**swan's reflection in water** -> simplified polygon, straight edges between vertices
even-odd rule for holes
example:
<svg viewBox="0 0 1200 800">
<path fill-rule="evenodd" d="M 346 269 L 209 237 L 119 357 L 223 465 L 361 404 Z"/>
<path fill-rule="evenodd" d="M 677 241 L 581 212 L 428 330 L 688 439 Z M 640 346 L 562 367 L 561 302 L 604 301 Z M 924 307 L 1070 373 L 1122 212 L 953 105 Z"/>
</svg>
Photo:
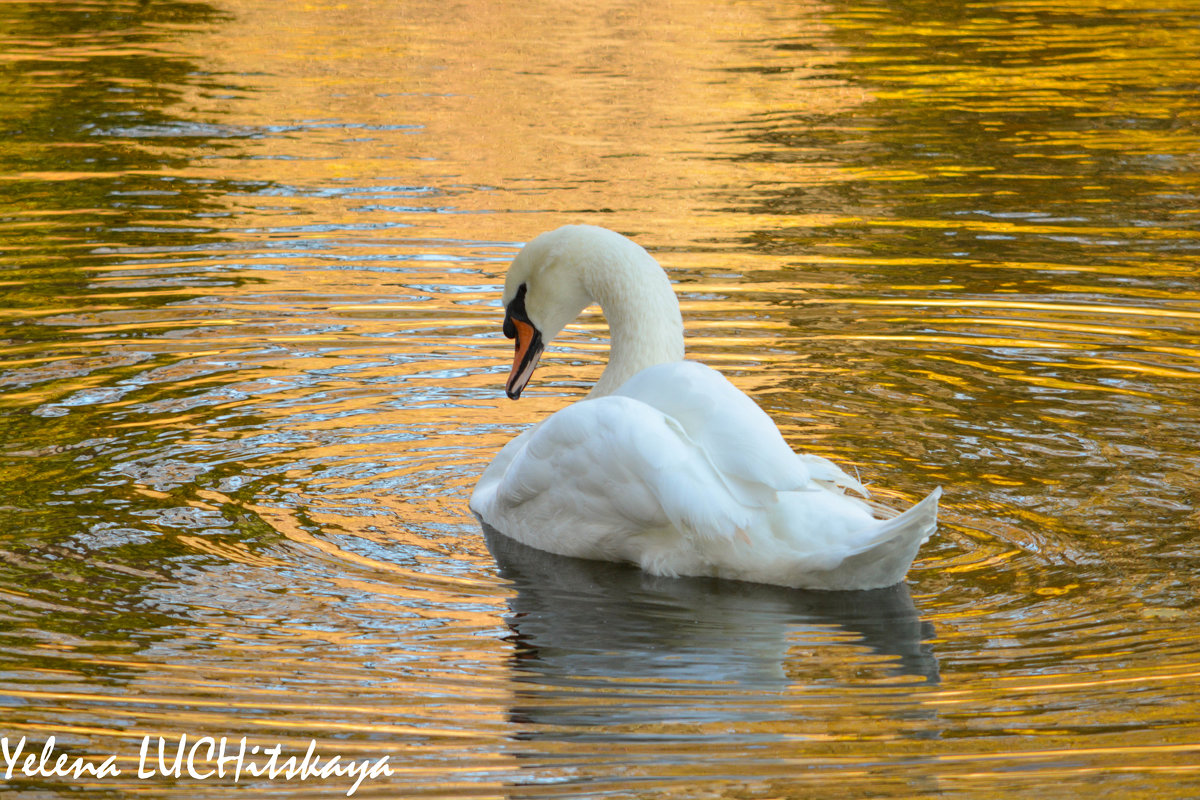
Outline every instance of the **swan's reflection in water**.
<svg viewBox="0 0 1200 800">
<path fill-rule="evenodd" d="M 653 577 L 630 565 L 565 558 L 530 548 L 483 526 L 486 539 L 504 578 L 513 582 L 517 593 L 510 600 L 516 680 L 557 687 L 639 686 L 686 687 L 736 686 L 740 695 L 751 689 L 777 693 L 806 679 L 805 652 L 849 646 L 845 659 L 870 659 L 884 674 L 913 676 L 928 682 L 938 681 L 938 666 L 928 641 L 933 635 L 933 625 L 921 620 L 905 585 L 864 592 L 813 592 L 711 579 Z M 587 723 L 574 716 L 566 696 L 560 696 L 554 723 Z"/>
<path fill-rule="evenodd" d="M 508 621 L 512 634 L 510 721 L 516 725 L 509 754 L 518 759 L 520 775 L 506 786 L 506 798 L 694 796 L 696 786 L 733 781 L 735 785 L 787 786 L 799 772 L 820 783 L 833 762 L 821 759 L 835 752 L 857 764 L 855 751 L 864 736 L 886 742 L 903 730 L 908 738 L 938 737 L 934 714 L 919 702 L 920 688 L 938 679 L 937 663 L 928 642 L 934 626 L 920 619 L 905 585 L 867 592 L 809 592 L 718 580 L 655 578 L 632 566 L 564 558 L 524 546 L 485 527 L 483 532 L 504 576 L 515 584 Z M 633 775 L 645 792 L 626 794 Z M 743 796 L 705 793 L 704 797 Z"/>
</svg>

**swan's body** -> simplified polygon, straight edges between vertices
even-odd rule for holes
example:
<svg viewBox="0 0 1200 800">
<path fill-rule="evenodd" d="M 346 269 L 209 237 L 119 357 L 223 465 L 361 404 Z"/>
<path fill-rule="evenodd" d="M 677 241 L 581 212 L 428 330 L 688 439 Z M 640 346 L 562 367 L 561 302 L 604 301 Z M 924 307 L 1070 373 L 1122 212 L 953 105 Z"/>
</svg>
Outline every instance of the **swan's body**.
<svg viewBox="0 0 1200 800">
<path fill-rule="evenodd" d="M 562 555 L 631 562 L 656 575 L 714 576 L 803 588 L 863 589 L 887 587 L 903 579 L 919 547 L 935 530 L 939 489 L 898 518 L 877 520 L 866 502 L 844 494 L 844 488 L 867 494 L 861 485 L 823 457 L 793 453 L 772 421 L 753 401 L 710 367 L 683 359 L 682 325 L 675 295 L 661 267 L 639 246 L 610 230 L 572 225 L 540 236 L 524 248 L 510 268 L 505 288 L 505 331 L 517 339 L 516 359 L 507 386 L 510 397 L 518 397 L 533 372 L 542 345 L 591 302 L 600 302 L 611 327 L 612 351 L 609 363 L 589 397 L 559 411 L 507 444 L 480 478 L 469 505 L 485 524 L 522 543 Z"/>
</svg>

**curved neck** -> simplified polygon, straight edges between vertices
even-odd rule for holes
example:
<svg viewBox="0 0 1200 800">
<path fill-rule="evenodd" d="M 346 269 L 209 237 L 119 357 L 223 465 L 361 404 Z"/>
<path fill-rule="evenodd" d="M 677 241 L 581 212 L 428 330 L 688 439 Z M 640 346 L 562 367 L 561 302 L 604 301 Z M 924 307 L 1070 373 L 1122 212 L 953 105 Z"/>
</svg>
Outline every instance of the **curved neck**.
<svg viewBox="0 0 1200 800">
<path fill-rule="evenodd" d="M 610 352 L 608 364 L 588 397 L 609 395 L 636 373 L 655 364 L 682 360 L 684 356 L 683 326 L 677 298 L 665 273 L 654 259 L 639 248 L 638 252 L 627 258 L 607 260 L 585 271 L 584 284 L 587 291 L 603 310 L 610 329 Z"/>
</svg>

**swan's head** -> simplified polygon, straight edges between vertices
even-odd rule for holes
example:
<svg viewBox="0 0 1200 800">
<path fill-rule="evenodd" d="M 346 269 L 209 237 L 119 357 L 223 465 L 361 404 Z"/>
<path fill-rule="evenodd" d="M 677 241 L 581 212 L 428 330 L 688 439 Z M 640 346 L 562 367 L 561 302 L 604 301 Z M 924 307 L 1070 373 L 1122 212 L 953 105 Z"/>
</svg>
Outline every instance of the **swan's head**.
<svg viewBox="0 0 1200 800">
<path fill-rule="evenodd" d="M 586 225 L 570 225 L 539 235 L 522 249 L 507 271 L 503 299 L 505 310 L 504 333 L 515 341 L 514 362 L 505 388 L 509 397 L 516 400 L 530 380 L 544 346 L 593 301 L 602 305 L 611 330 L 612 354 L 606 369 L 591 394 L 596 396 L 613 391 L 637 371 L 653 364 L 683 359 L 683 327 L 675 294 L 663 268 L 638 244 L 612 230 Z"/>
<path fill-rule="evenodd" d="M 599 249 L 613 247 L 617 240 L 632 245 L 628 240 L 616 233 L 592 226 L 575 225 L 563 227 L 543 234 L 526 244 L 508 269 L 502 300 L 505 307 L 504 332 L 507 337 L 516 340 L 513 366 L 506 385 L 506 394 L 516 400 L 529 381 L 546 343 L 552 339 L 585 308 L 593 302 L 593 296 L 585 286 L 585 265 L 594 259 Z"/>
</svg>

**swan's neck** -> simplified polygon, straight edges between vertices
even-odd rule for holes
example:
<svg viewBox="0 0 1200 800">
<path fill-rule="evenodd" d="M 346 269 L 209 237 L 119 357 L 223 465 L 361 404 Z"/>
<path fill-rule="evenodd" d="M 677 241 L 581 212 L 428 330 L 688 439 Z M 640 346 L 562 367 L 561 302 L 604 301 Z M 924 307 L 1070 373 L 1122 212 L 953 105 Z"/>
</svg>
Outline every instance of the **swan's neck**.
<svg viewBox="0 0 1200 800">
<path fill-rule="evenodd" d="M 588 396 L 595 397 L 610 394 L 636 373 L 655 364 L 682 360 L 684 356 L 683 326 L 677 298 L 665 273 L 654 259 L 639 248 L 637 252 L 621 259 L 606 261 L 587 271 L 584 284 L 588 292 L 602 308 L 610 329 L 610 352 L 608 364 Z"/>
</svg>

